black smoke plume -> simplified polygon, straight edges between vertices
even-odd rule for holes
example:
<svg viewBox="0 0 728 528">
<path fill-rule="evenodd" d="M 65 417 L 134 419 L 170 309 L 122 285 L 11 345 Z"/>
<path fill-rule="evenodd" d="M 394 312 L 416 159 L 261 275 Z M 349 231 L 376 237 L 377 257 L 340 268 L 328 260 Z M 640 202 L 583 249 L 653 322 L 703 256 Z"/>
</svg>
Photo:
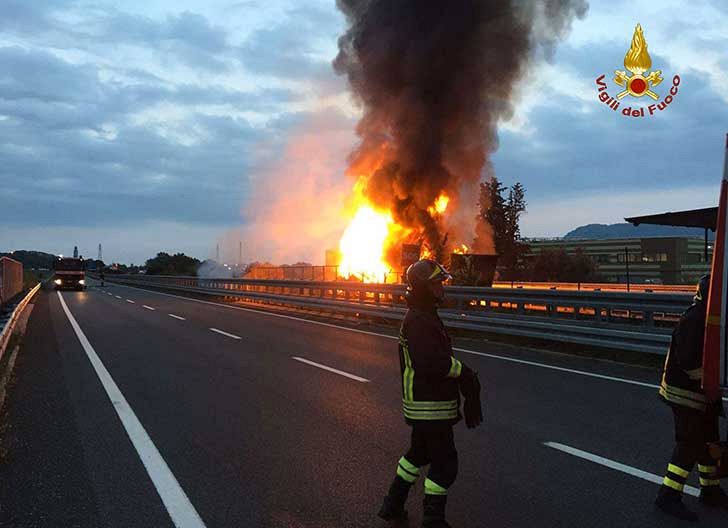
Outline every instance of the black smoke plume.
<svg viewBox="0 0 728 528">
<path fill-rule="evenodd" d="M 444 251 L 448 238 L 451 242 L 472 240 L 478 184 L 489 166 L 488 157 L 498 148 L 497 122 L 512 116 L 512 92 L 536 50 L 541 49 L 548 56 L 556 42 L 568 29 L 574 16 L 584 16 L 588 7 L 585 0 L 337 0 L 337 5 L 347 18 L 348 30 L 339 38 L 339 52 L 334 62 L 335 72 L 347 76 L 353 95 L 363 108 L 363 115 L 357 127 L 360 142 L 350 156 L 350 174 L 358 176 L 359 167 L 375 165 L 364 192 L 371 202 L 392 212 L 397 223 L 414 229 L 414 236 L 438 253 Z M 427 211 L 442 191 L 452 198 L 445 220 Z M 450 208 L 458 208 L 461 214 L 451 214 Z"/>
</svg>

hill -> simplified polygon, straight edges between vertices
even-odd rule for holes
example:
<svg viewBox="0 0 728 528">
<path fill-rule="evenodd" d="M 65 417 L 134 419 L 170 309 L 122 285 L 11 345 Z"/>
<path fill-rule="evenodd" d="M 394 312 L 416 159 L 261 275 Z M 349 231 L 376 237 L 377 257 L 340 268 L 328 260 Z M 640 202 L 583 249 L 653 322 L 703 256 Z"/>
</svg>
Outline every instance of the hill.
<svg viewBox="0 0 728 528">
<path fill-rule="evenodd" d="M 578 227 L 565 235 L 563 239 L 613 239 L 636 238 L 669 237 L 687 237 L 704 238 L 704 231 L 700 228 L 693 228 L 651 225 L 644 224 L 636 227 L 631 224 L 626 223 L 610 224 L 591 224 Z M 711 240 L 715 234 L 709 231 L 709 237 Z"/>
<path fill-rule="evenodd" d="M 0 253 L 0 257 L 6 256 L 22 263 L 24 268 L 28 269 L 32 268 L 37 269 L 41 268 L 50 269 L 52 268 L 53 262 L 56 258 L 56 255 L 46 253 L 37 251 L 23 250 L 17 250 L 10 253 Z"/>
</svg>

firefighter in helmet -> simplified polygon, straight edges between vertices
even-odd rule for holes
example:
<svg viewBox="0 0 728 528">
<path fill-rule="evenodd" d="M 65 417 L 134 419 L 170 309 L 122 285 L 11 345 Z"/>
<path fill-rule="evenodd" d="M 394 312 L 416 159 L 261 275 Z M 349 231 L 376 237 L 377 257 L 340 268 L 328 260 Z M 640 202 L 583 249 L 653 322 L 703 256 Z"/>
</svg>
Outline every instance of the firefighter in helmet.
<svg viewBox="0 0 728 528">
<path fill-rule="evenodd" d="M 697 521 L 699 517 L 682 503 L 683 491 L 687 478 L 697 462 L 701 489 L 699 501 L 708 506 L 728 509 L 728 498 L 715 475 L 720 454 L 717 445 L 719 441 L 719 417 L 723 412 L 721 399 L 716 403 L 709 403 L 701 387 L 703 371 L 702 363 L 708 292 L 710 283 L 710 274 L 700 278 L 693 303 L 682 316 L 672 335 L 659 392 L 662 399 L 671 406 L 674 415 L 676 443 L 671 460 L 655 503 L 659 509 L 677 518 L 690 521 Z"/>
<path fill-rule="evenodd" d="M 404 505 L 411 487 L 417 480 L 422 467 L 429 464 L 430 468 L 424 483 L 425 491 L 422 526 L 430 528 L 450 528 L 444 517 L 448 490 L 455 480 L 458 468 L 458 459 L 453 436 L 453 425 L 462 418 L 459 408 L 461 391 L 465 399 L 464 412 L 468 428 L 477 427 L 482 421 L 479 384 L 477 374 L 454 357 L 450 338 L 437 312 L 437 308 L 444 300 L 444 281 L 451 278 L 445 268 L 434 260 L 424 259 L 411 265 L 406 272 L 408 287 L 406 297 L 409 308 L 401 325 L 399 341 L 399 353 L 404 419 L 411 428 L 411 445 L 406 454 L 399 460 L 395 476 L 378 516 L 389 521 L 403 521 L 408 517 Z"/>
</svg>

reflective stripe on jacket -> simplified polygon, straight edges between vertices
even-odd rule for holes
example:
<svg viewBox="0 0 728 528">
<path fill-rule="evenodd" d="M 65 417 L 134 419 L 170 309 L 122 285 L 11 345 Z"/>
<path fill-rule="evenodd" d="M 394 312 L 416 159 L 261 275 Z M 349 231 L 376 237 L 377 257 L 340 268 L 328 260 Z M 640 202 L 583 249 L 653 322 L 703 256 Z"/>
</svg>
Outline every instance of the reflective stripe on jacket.
<svg viewBox="0 0 728 528">
<path fill-rule="evenodd" d="M 462 363 L 454 357 L 450 338 L 440 318 L 433 312 L 410 308 L 405 316 L 400 330 L 399 349 L 402 385 L 403 413 L 408 424 L 426 421 L 445 421 L 455 424 L 461 417 L 459 410 L 459 392 L 457 380 L 462 370 Z"/>
<path fill-rule="evenodd" d="M 673 333 L 665 364 L 659 391 L 660 397 L 669 404 L 688 408 L 704 412 L 706 408 L 706 399 L 702 386 L 702 361 L 706 311 L 706 305 L 703 301 L 691 306 L 682 316 Z"/>
</svg>

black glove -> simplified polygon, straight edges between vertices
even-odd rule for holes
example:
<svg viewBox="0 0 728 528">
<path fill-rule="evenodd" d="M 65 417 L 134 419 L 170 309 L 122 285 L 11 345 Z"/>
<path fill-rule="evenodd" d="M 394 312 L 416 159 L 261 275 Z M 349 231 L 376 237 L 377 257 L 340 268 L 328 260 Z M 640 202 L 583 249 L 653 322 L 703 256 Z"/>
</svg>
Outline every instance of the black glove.
<svg viewBox="0 0 728 528">
<path fill-rule="evenodd" d="M 482 407 L 480 398 L 481 386 L 479 380 L 477 371 L 474 371 L 463 364 L 461 374 L 458 379 L 460 391 L 464 398 L 463 412 L 465 416 L 466 426 L 470 429 L 478 427 L 483 421 Z"/>
</svg>

